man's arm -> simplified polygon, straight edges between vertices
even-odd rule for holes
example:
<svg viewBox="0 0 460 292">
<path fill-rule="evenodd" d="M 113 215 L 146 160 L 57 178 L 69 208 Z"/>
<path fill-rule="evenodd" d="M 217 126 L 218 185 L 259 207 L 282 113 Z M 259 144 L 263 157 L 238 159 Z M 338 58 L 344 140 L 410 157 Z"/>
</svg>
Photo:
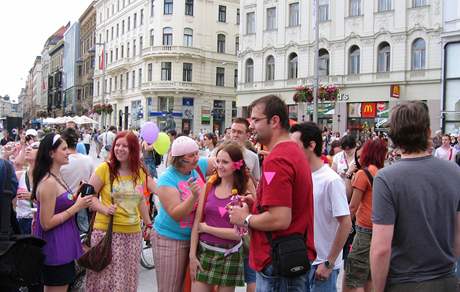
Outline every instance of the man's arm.
<svg viewBox="0 0 460 292">
<path fill-rule="evenodd" d="M 290 226 L 292 218 L 291 208 L 287 207 L 277 206 L 271 206 L 264 212 L 260 214 L 254 214 L 249 221 L 250 228 L 262 231 L 274 231 L 285 230 Z M 229 210 L 230 218 L 230 222 L 243 227 L 245 218 L 250 214 L 248 206 L 247 207 L 246 203 L 244 207 L 240 207 L 236 206 Z"/>
<path fill-rule="evenodd" d="M 370 261 L 372 281 L 375 292 L 384 292 L 386 283 L 389 269 L 391 253 L 391 245 L 393 237 L 394 229 L 394 225 L 383 225 L 373 223 L 373 231 L 370 252 Z"/>
<path fill-rule="evenodd" d="M 457 211 L 455 233 L 455 247 L 454 247 L 456 259 L 460 257 L 460 212 Z"/>
<path fill-rule="evenodd" d="M 336 235 L 335 237 L 327 258 L 330 263 L 335 263 L 336 260 L 341 251 L 342 251 L 352 227 L 352 223 L 350 217 L 350 215 L 348 215 L 344 216 L 336 217 L 337 221 L 339 222 L 339 226 L 337 230 Z"/>
</svg>

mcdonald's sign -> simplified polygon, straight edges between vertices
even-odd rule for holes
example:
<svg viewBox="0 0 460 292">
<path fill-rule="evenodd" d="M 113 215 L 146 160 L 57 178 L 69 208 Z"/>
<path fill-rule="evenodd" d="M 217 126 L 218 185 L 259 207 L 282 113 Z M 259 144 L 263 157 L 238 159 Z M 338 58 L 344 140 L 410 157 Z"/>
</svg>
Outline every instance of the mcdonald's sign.
<svg viewBox="0 0 460 292">
<path fill-rule="evenodd" d="M 400 96 L 400 85 L 391 85 L 390 90 L 390 96 L 394 98 L 399 98 Z"/>
<path fill-rule="evenodd" d="M 375 118 L 377 109 L 376 108 L 376 103 L 362 103 L 361 106 L 361 117 L 364 118 Z"/>
</svg>

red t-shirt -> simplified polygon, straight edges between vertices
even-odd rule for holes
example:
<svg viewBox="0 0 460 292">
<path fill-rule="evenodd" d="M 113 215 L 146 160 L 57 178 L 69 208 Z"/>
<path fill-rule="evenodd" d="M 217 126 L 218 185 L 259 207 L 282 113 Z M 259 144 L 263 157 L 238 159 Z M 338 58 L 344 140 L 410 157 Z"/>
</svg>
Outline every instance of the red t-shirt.
<svg viewBox="0 0 460 292">
<path fill-rule="evenodd" d="M 263 163 L 262 176 L 257 191 L 257 201 L 253 207 L 252 214 L 259 214 L 257 207 L 259 204 L 265 210 L 272 206 L 283 206 L 291 208 L 292 212 L 292 220 L 288 229 L 281 231 L 272 232 L 272 238 L 298 233 L 303 234 L 307 231 L 307 237 L 308 257 L 311 262 L 316 258 L 316 253 L 314 245 L 313 222 L 313 208 L 314 204 L 313 199 L 312 180 L 310 168 L 305 155 L 296 143 L 290 141 L 286 141 L 276 145 L 265 159 Z M 271 262 L 271 248 L 266 236 L 265 232 L 252 229 L 251 233 L 250 256 L 250 265 L 254 269 L 259 272 Z"/>
</svg>

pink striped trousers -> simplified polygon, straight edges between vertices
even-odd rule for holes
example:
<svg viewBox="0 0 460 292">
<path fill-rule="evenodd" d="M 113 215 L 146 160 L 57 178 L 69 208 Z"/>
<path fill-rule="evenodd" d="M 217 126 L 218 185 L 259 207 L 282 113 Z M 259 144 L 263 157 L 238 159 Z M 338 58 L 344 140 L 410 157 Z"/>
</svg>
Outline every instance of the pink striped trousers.
<svg viewBox="0 0 460 292">
<path fill-rule="evenodd" d="M 183 287 L 183 282 L 188 262 L 190 243 L 189 241 L 182 241 L 169 239 L 160 235 L 153 230 L 152 231 L 152 247 L 154 260 L 158 291 L 165 292 L 181 292 Z"/>
</svg>

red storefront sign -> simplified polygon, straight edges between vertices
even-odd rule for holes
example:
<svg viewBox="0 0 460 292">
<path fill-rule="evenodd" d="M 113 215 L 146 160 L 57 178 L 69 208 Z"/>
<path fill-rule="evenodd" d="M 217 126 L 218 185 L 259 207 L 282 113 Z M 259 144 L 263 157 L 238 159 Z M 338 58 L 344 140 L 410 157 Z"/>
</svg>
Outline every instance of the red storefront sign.
<svg viewBox="0 0 460 292">
<path fill-rule="evenodd" d="M 361 117 L 364 118 L 375 118 L 376 116 L 376 103 L 362 103 L 361 108 Z"/>
<path fill-rule="evenodd" d="M 394 98 L 399 98 L 400 96 L 400 85 L 391 85 L 390 90 L 390 96 Z"/>
</svg>

